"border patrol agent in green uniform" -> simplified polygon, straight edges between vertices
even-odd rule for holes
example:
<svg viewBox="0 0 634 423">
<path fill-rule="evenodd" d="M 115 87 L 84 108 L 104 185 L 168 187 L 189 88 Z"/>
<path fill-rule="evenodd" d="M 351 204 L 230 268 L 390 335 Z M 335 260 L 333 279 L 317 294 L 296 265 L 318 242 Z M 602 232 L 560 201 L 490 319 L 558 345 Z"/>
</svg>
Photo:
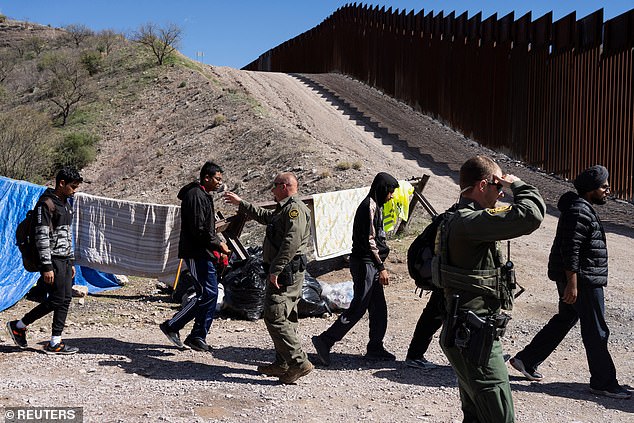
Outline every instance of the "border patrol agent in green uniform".
<svg viewBox="0 0 634 423">
<path fill-rule="evenodd" d="M 297 304 L 301 295 L 306 263 L 306 251 L 310 236 L 310 211 L 302 201 L 297 198 L 298 183 L 294 173 L 279 173 L 274 180 L 271 190 L 278 205 L 272 210 L 255 206 L 243 200 L 234 193 L 230 192 L 225 193 L 225 201 L 239 206 L 239 211 L 246 214 L 258 222 L 267 225 L 263 248 L 263 259 L 265 270 L 269 274 L 265 298 L 264 321 L 275 346 L 276 358 L 275 363 L 257 367 L 260 373 L 278 377 L 282 383 L 290 384 L 311 372 L 313 367 L 302 348 L 297 332 L 298 323 Z"/>
<path fill-rule="evenodd" d="M 444 288 L 447 312 L 441 335 L 441 346 L 458 377 L 460 394 L 465 423 L 514 423 L 514 410 L 507 369 L 499 339 L 503 334 L 509 317 L 500 311 L 512 309 L 514 278 L 511 264 L 504 267 L 498 241 L 529 234 L 539 227 L 545 215 L 545 203 L 536 189 L 510 174 L 503 175 L 499 166 L 486 156 L 476 156 L 463 164 L 460 170 L 461 197 L 458 204 L 458 210 L 442 224 L 437 237 L 437 252 L 441 259 L 440 272 L 434 268 L 435 277 L 440 276 L 440 283 Z M 504 196 L 503 189 L 510 189 L 513 194 L 513 204 L 495 208 L 498 198 Z"/>
</svg>

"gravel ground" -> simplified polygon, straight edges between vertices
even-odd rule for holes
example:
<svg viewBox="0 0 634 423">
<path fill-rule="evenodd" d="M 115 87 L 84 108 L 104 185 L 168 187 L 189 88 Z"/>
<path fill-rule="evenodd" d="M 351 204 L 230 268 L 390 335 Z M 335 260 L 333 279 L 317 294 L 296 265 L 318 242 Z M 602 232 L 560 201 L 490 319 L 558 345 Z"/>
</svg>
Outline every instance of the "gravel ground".
<svg viewBox="0 0 634 423">
<path fill-rule="evenodd" d="M 413 329 L 427 298 L 415 295 L 404 264 L 407 248 L 424 216 L 418 211 L 408 235 L 390 242 L 393 249 L 388 266 L 393 281 L 386 289 L 390 320 L 385 345 L 397 355 L 396 363 L 373 363 L 362 359 L 367 338 L 367 319 L 363 319 L 333 351 L 332 367 L 318 369 L 289 387 L 255 373 L 256 365 L 273 360 L 272 345 L 262 321 L 251 322 L 220 318 L 215 321 L 207 341 L 213 346 L 212 354 L 178 350 L 168 344 L 157 324 L 174 314 L 176 308 L 156 286 L 156 280 L 134 279 L 121 289 L 88 297 L 82 305 L 74 299 L 65 333 L 66 342 L 81 349 L 78 355 L 63 357 L 43 355 L 40 349 L 50 334 L 50 316 L 29 328 L 30 350 L 18 350 L 3 332 L 0 336 L 0 406 L 81 406 L 87 422 L 310 421 L 460 422 L 462 417 L 455 377 L 435 339 L 426 357 L 441 366 L 428 372 L 407 368 L 403 362 Z M 428 173 L 433 176 L 424 194 L 440 210 L 451 204 L 458 194 L 454 172 L 457 163 L 485 149 L 440 124 L 384 97 L 380 103 L 381 94 L 350 80 L 342 87 L 340 75 L 329 77 L 331 89 L 361 102 L 355 112 L 333 102 L 334 98 L 304 80 L 281 74 L 263 74 L 211 67 L 215 79 L 256 99 L 265 113 L 258 117 L 233 120 L 227 109 L 228 125 L 217 130 L 224 142 L 217 147 L 228 154 L 252 135 L 256 142 L 271 142 L 258 149 L 258 155 L 234 152 L 224 164 L 230 189 L 234 184 L 245 199 L 268 199 L 263 187 L 277 168 L 293 168 L 296 160 L 304 194 L 367 185 L 378 170 L 387 170 L 400 178 Z M 155 84 L 160 95 L 139 93 L 140 100 L 148 99 L 143 107 L 113 121 L 110 136 L 105 139 L 98 162 L 86 171 L 91 183 L 85 185 L 88 192 L 122 198 L 173 203 L 176 190 L 200 167 L 200 144 L 181 135 L 160 157 L 152 149 L 140 158 L 145 146 L 158 142 L 138 122 L 155 122 L 153 102 L 170 101 L 182 75 L 169 75 Z M 602 398 L 588 393 L 588 369 L 577 327 L 541 368 L 546 377 L 542 383 L 530 383 L 509 370 L 518 422 L 634 422 L 634 402 Z M 613 201 L 599 210 L 607 222 L 611 280 L 606 292 L 606 317 L 611 330 L 610 346 L 621 383 L 631 386 L 634 376 L 631 340 L 634 321 L 634 289 L 629 266 L 634 248 L 631 205 Z M 504 347 L 511 354 L 522 348 L 553 314 L 557 306 L 554 283 L 547 281 L 545 267 L 556 224 L 556 213 L 551 213 L 536 232 L 512 243 L 519 282 L 528 289 L 517 301 Z M 542 187 L 551 211 L 558 196 L 571 184 L 496 154 L 504 169 Z M 314 352 L 309 338 L 327 328 L 337 316 L 302 319 L 298 331 L 311 358 Z M 115 169 L 121 157 L 116 145 L 133 127 L 140 148 L 128 149 L 125 176 L 114 171 L 102 176 L 102 169 Z M 349 280 L 349 271 L 337 262 L 310 264 L 325 283 Z M 404 122 L 378 125 L 391 128 L 384 134 L 372 128 L 372 116 L 392 116 L 391 106 L 401 111 L 395 117 L 409 117 Z M 193 74 L 186 85 L 201 97 L 217 98 L 218 86 L 207 86 Z M 318 175 L 342 159 L 363 162 L 362 170 L 333 171 L 331 176 Z M 19 317 L 35 304 L 24 300 L 0 314 L 1 323 Z M 278 149 L 299 138 L 304 152 L 288 156 L 280 155 Z M 173 120 L 187 119 L 178 110 L 161 121 L 161 134 L 171 134 Z M 247 227 L 246 236 L 252 243 L 260 242 L 255 229 Z M 154 184 L 146 183 L 156 172 L 158 160 L 164 165 Z M 205 148 L 215 145 L 212 137 L 205 135 Z M 400 133 L 396 140 L 388 134 Z"/>
</svg>

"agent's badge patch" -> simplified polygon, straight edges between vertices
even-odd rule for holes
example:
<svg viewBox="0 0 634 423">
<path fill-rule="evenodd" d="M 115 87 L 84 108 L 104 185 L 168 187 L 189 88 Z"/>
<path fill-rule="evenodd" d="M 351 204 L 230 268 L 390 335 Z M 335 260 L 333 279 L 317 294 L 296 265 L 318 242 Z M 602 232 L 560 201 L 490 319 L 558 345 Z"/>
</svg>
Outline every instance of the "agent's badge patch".
<svg viewBox="0 0 634 423">
<path fill-rule="evenodd" d="M 292 219 L 294 219 L 298 217 L 299 215 L 299 211 L 295 209 L 291 209 L 289 212 L 289 217 Z"/>
<path fill-rule="evenodd" d="M 493 208 L 487 208 L 486 211 L 491 215 L 493 215 L 509 211 L 513 208 L 512 207 L 511 205 L 506 205 L 508 206 L 504 206 Z"/>
</svg>

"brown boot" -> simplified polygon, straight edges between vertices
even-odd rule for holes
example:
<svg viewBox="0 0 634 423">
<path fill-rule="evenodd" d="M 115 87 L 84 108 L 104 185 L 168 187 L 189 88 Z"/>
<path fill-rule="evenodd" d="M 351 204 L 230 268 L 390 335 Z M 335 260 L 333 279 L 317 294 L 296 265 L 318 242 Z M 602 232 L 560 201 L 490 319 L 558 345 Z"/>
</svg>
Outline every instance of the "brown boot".
<svg viewBox="0 0 634 423">
<path fill-rule="evenodd" d="M 302 364 L 290 366 L 288 370 L 284 374 L 279 377 L 280 382 L 287 384 L 292 384 L 300 378 L 310 373 L 314 368 L 313 364 L 309 361 L 305 360 Z"/>
<path fill-rule="evenodd" d="M 257 367 L 257 372 L 264 375 L 269 376 L 276 377 L 280 377 L 288 371 L 288 366 L 284 363 L 272 363 L 267 365 L 261 365 Z"/>
</svg>

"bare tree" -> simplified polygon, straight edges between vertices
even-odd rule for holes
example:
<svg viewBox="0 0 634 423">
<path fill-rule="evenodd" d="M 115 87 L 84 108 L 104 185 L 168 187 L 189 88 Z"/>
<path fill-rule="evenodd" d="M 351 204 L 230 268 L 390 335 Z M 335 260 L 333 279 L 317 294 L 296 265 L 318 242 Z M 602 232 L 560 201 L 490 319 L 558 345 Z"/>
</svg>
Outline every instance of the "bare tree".
<svg viewBox="0 0 634 423">
<path fill-rule="evenodd" d="M 69 116 L 80 101 L 81 101 L 91 93 L 91 89 L 86 71 L 82 66 L 77 57 L 71 56 L 61 52 L 48 54 L 40 64 L 40 68 L 44 71 L 50 74 L 47 86 L 47 94 L 48 98 L 57 108 L 59 112 L 59 117 L 62 119 L 61 126 L 65 125 Z"/>
<path fill-rule="evenodd" d="M 15 67 L 17 63 L 17 59 L 16 54 L 13 50 L 4 49 L 0 51 L 0 83 L 4 81 Z"/>
<path fill-rule="evenodd" d="M 123 41 L 123 35 L 120 34 L 111 29 L 106 29 L 101 31 L 96 34 L 97 48 L 98 51 L 107 56 L 109 55 L 115 46 Z"/>
<path fill-rule="evenodd" d="M 52 152 L 53 139 L 49 119 L 43 114 L 26 107 L 22 107 L 0 114 L 0 174 L 12 178 L 40 182 L 49 175 L 53 159 Z"/>
<path fill-rule="evenodd" d="M 28 52 L 30 51 L 34 53 L 38 57 L 46 48 L 48 43 L 46 39 L 36 36 L 32 36 L 25 39 L 22 43 L 24 52 Z"/>
<path fill-rule="evenodd" d="M 76 47 L 80 47 L 80 44 L 90 37 L 94 35 L 94 32 L 86 26 L 82 24 L 71 24 L 63 27 L 67 32 L 70 39 L 75 43 Z"/>
<path fill-rule="evenodd" d="M 148 23 L 141 26 L 132 36 L 132 40 L 150 49 L 153 55 L 156 57 L 158 65 L 162 65 L 166 59 L 176 50 L 181 40 L 182 34 L 181 28 L 174 24 L 169 24 L 165 27 L 161 27 L 153 23 Z"/>
</svg>

